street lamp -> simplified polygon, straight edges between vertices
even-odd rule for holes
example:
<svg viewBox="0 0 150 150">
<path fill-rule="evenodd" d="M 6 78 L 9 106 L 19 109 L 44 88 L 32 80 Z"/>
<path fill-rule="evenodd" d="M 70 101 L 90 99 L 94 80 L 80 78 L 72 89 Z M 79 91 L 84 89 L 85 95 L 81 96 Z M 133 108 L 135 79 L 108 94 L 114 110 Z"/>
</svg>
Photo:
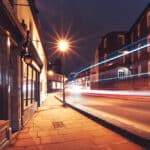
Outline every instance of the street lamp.
<svg viewBox="0 0 150 150">
<path fill-rule="evenodd" d="M 67 40 L 63 39 L 62 39 L 58 41 L 58 49 L 63 52 L 67 51 L 69 47 L 69 44 Z"/>
<path fill-rule="evenodd" d="M 48 75 L 53 76 L 54 74 L 55 73 L 51 70 L 49 70 L 48 73 Z"/>
<path fill-rule="evenodd" d="M 28 31 L 27 30 L 26 41 L 23 43 L 22 47 L 21 56 L 24 60 L 24 62 L 28 65 L 32 63 L 32 58 L 29 50 L 28 50 L 30 39 L 30 34 L 29 36 L 30 32 Z"/>
<path fill-rule="evenodd" d="M 62 52 L 62 68 L 63 82 L 63 106 L 65 106 L 65 83 L 64 70 L 64 52 L 66 52 L 69 48 L 69 41 L 68 41 L 65 39 L 60 39 L 57 44 L 57 46 L 58 50 Z"/>
</svg>

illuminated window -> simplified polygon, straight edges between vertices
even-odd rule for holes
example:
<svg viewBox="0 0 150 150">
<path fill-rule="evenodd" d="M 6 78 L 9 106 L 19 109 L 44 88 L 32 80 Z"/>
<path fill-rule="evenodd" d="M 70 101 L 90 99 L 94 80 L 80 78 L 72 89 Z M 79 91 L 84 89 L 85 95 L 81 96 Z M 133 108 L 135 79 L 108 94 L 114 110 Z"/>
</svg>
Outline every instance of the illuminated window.
<svg viewBox="0 0 150 150">
<path fill-rule="evenodd" d="M 52 89 L 55 89 L 53 90 L 57 89 L 57 86 L 55 81 L 52 81 Z"/>
<path fill-rule="evenodd" d="M 107 38 L 105 38 L 104 41 L 104 48 L 107 48 Z"/>
<path fill-rule="evenodd" d="M 120 69 L 118 71 L 118 77 L 119 79 L 123 79 L 125 77 L 125 73 L 124 70 Z"/>
<path fill-rule="evenodd" d="M 124 79 L 125 78 L 130 74 L 131 74 L 130 70 L 126 67 L 119 67 L 118 70 L 118 78 L 120 79 Z"/>
</svg>

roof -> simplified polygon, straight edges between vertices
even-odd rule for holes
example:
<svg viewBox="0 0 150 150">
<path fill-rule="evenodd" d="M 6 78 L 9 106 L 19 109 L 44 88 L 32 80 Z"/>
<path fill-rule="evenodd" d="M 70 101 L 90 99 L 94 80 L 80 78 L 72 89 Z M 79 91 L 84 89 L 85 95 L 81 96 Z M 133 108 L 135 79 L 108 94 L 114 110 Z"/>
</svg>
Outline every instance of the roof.
<svg viewBox="0 0 150 150">
<path fill-rule="evenodd" d="M 114 34 L 126 34 L 128 32 L 126 31 L 114 31 L 110 32 L 106 34 L 103 36 L 101 37 L 104 38 L 107 36 Z"/>
<path fill-rule="evenodd" d="M 143 11 L 136 20 L 134 24 L 133 24 L 129 30 L 130 33 L 133 28 L 134 30 L 135 25 L 137 24 L 147 11 L 149 8 L 150 10 L 150 2 Z"/>
<path fill-rule="evenodd" d="M 44 39 L 44 35 L 43 34 L 41 25 L 40 20 L 38 16 L 39 11 L 38 10 L 35 3 L 35 0 L 28 0 L 30 5 L 31 9 L 34 19 L 35 22 L 37 27 L 40 39 L 44 50 L 45 56 L 47 59 L 48 60 L 46 53 L 47 55 L 46 50 Z"/>
</svg>

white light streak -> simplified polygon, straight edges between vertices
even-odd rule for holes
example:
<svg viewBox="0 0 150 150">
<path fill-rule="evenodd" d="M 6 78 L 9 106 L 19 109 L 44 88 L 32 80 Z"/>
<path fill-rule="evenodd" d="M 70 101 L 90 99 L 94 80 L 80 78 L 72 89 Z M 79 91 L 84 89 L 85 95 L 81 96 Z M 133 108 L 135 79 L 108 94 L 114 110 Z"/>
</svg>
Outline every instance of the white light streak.
<svg viewBox="0 0 150 150">
<path fill-rule="evenodd" d="M 97 66 L 101 65 L 105 63 L 107 63 L 113 60 L 117 59 L 126 55 L 128 55 L 125 53 L 121 53 L 123 54 L 120 54 L 114 57 L 112 57 L 103 61 L 97 63 L 93 65 L 87 67 L 83 69 L 77 73 L 76 73 L 75 77 L 76 76 L 82 72 L 83 72 Z M 150 46 L 150 43 L 149 43 L 147 44 L 146 44 L 142 46 L 129 51 L 128 50 L 128 54 L 130 54 L 135 52 L 141 50 Z"/>
<path fill-rule="evenodd" d="M 135 96 L 150 96 L 150 91 L 135 91 L 121 90 L 87 90 L 81 89 L 80 92 L 84 94 L 99 94 L 99 95 L 103 94 L 104 96 L 104 94 L 111 95 L 125 95 L 132 96 L 130 95 Z"/>
</svg>

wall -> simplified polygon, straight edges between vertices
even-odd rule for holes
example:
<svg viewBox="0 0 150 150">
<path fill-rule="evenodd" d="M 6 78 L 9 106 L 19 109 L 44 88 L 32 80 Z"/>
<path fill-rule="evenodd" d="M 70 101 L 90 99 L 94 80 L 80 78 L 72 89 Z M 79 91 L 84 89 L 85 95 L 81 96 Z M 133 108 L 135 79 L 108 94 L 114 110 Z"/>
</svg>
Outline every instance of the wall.
<svg viewBox="0 0 150 150">
<path fill-rule="evenodd" d="M 21 24 L 22 20 L 24 20 L 24 21 L 27 26 L 27 30 L 32 30 L 31 33 L 32 33 L 31 38 L 33 44 L 43 64 L 43 67 L 41 71 L 40 78 L 40 83 L 41 87 L 40 88 L 40 95 L 41 103 L 46 99 L 47 93 L 47 75 L 46 77 L 47 69 L 47 63 L 46 56 L 44 52 L 44 48 L 41 42 L 40 36 L 39 33 L 36 22 L 35 21 L 32 14 L 30 7 L 24 6 L 25 7 L 17 5 L 16 8 L 17 16 Z M 29 4 L 28 1 L 29 0 L 16 0 L 16 3 L 21 4 Z"/>
</svg>

